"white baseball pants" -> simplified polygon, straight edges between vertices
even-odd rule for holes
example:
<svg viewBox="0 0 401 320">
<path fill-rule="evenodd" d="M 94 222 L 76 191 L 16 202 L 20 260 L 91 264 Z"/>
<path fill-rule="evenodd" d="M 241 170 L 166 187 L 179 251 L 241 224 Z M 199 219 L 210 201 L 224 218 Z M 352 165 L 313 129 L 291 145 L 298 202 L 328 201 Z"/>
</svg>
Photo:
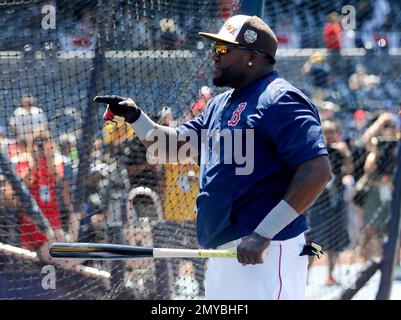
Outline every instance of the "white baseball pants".
<svg viewBox="0 0 401 320">
<path fill-rule="evenodd" d="M 251 265 L 242 266 L 236 259 L 230 258 L 210 258 L 208 262 L 205 281 L 205 296 L 206 300 L 296 300 L 305 299 L 305 294 L 307 279 L 308 256 L 299 256 L 305 243 L 305 238 L 303 233 L 296 237 L 283 241 L 271 241 L 268 250 L 267 258 L 263 264 Z M 224 245 L 218 247 L 218 249 L 224 249 L 235 250 L 240 240 L 236 240 Z"/>
</svg>

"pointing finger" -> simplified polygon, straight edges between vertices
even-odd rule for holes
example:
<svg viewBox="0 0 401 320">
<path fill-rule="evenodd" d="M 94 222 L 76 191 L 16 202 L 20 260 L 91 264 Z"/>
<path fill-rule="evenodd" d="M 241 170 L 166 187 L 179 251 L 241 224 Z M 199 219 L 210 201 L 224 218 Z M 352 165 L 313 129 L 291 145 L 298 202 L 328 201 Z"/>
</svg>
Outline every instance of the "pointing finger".
<svg viewBox="0 0 401 320">
<path fill-rule="evenodd" d="M 96 96 L 93 101 L 99 103 L 107 103 L 108 99 L 108 97 L 106 96 Z"/>
<path fill-rule="evenodd" d="M 114 95 L 107 95 L 105 96 L 97 96 L 94 98 L 94 102 L 102 103 L 113 104 L 119 103 L 121 101 L 125 100 L 126 98 Z"/>
<path fill-rule="evenodd" d="M 118 103 L 119 105 L 124 106 L 132 107 L 136 107 L 136 105 L 134 101 L 130 98 L 127 99 L 122 101 Z"/>
</svg>

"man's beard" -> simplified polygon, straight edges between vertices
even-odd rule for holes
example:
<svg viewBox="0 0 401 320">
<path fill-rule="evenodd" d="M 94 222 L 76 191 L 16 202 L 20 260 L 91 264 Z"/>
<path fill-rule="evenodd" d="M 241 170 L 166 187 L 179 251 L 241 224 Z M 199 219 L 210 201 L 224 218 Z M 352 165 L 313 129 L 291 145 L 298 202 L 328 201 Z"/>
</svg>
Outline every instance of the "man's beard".
<svg viewBox="0 0 401 320">
<path fill-rule="evenodd" d="M 228 85 L 229 83 L 229 81 L 224 74 L 223 74 L 218 77 L 213 78 L 213 84 L 218 87 L 223 87 Z"/>
<path fill-rule="evenodd" d="M 222 87 L 226 86 L 231 87 L 240 80 L 243 76 L 243 75 L 239 73 L 236 66 L 231 66 L 223 69 L 219 69 L 221 70 L 221 72 L 220 76 L 216 77 L 213 78 L 213 83 L 215 86 Z"/>
</svg>

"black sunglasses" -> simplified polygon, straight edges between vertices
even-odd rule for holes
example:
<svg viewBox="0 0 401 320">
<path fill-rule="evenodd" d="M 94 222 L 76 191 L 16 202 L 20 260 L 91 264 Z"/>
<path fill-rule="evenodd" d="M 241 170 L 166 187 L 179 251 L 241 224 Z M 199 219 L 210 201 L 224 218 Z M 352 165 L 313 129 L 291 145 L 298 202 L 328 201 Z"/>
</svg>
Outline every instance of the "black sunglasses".
<svg viewBox="0 0 401 320">
<path fill-rule="evenodd" d="M 218 44 L 213 44 L 213 51 L 217 54 L 221 56 L 227 54 L 230 48 L 231 49 L 237 49 L 251 51 L 256 51 L 263 54 L 269 59 L 272 64 L 275 64 L 276 62 L 275 58 L 271 56 L 263 51 L 259 49 L 254 48 L 240 45 L 229 44 L 225 44 L 217 43 Z"/>
</svg>

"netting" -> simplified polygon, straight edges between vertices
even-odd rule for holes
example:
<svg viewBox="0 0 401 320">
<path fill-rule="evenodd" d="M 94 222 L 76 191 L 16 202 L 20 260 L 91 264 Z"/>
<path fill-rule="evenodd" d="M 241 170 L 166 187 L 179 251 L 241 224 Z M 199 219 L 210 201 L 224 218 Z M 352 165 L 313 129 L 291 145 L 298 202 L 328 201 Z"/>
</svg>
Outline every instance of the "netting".
<svg viewBox="0 0 401 320">
<path fill-rule="evenodd" d="M 209 43 L 197 36 L 198 31 L 217 32 L 229 16 L 240 11 L 241 2 L 233 0 L 222 1 L 111 1 L 0 1 L 0 165 L 0 299 L 203 299 L 204 293 L 205 259 L 152 259 L 121 261 L 49 261 L 48 244 L 55 241 L 117 243 L 154 247 L 198 248 L 195 227 L 195 201 L 198 191 L 199 166 L 195 163 L 152 165 L 146 161 L 146 151 L 129 125 L 123 123 L 105 124 L 102 119 L 104 108 L 91 102 L 95 95 L 112 94 L 131 97 L 157 122 L 174 127 L 200 114 L 209 98 L 224 90 L 212 87 Z M 329 1 L 265 1 L 264 20 L 271 25 L 279 40 L 278 72 L 310 96 L 318 107 L 330 153 L 334 177 L 312 208 L 306 212 L 311 227 L 306 234 L 307 238 L 322 244 L 326 253 L 321 260 L 311 262 L 307 293 L 307 299 L 338 298 L 341 291 L 352 286 L 358 272 L 372 259 L 380 258 L 391 200 L 392 177 L 396 163 L 395 153 L 400 123 L 396 116 L 401 102 L 399 88 L 401 84 L 399 57 L 401 10 L 399 2 L 384 0 L 365 5 L 363 1 L 345 1 L 334 4 Z M 327 15 L 334 10 L 340 13 L 345 4 L 356 7 L 356 26 L 354 30 L 343 30 L 339 51 L 328 37 Z M 39 211 L 43 213 L 56 233 L 55 238 L 36 226 L 41 221 Z M 371 12 L 381 11 L 379 18 Z"/>
</svg>

